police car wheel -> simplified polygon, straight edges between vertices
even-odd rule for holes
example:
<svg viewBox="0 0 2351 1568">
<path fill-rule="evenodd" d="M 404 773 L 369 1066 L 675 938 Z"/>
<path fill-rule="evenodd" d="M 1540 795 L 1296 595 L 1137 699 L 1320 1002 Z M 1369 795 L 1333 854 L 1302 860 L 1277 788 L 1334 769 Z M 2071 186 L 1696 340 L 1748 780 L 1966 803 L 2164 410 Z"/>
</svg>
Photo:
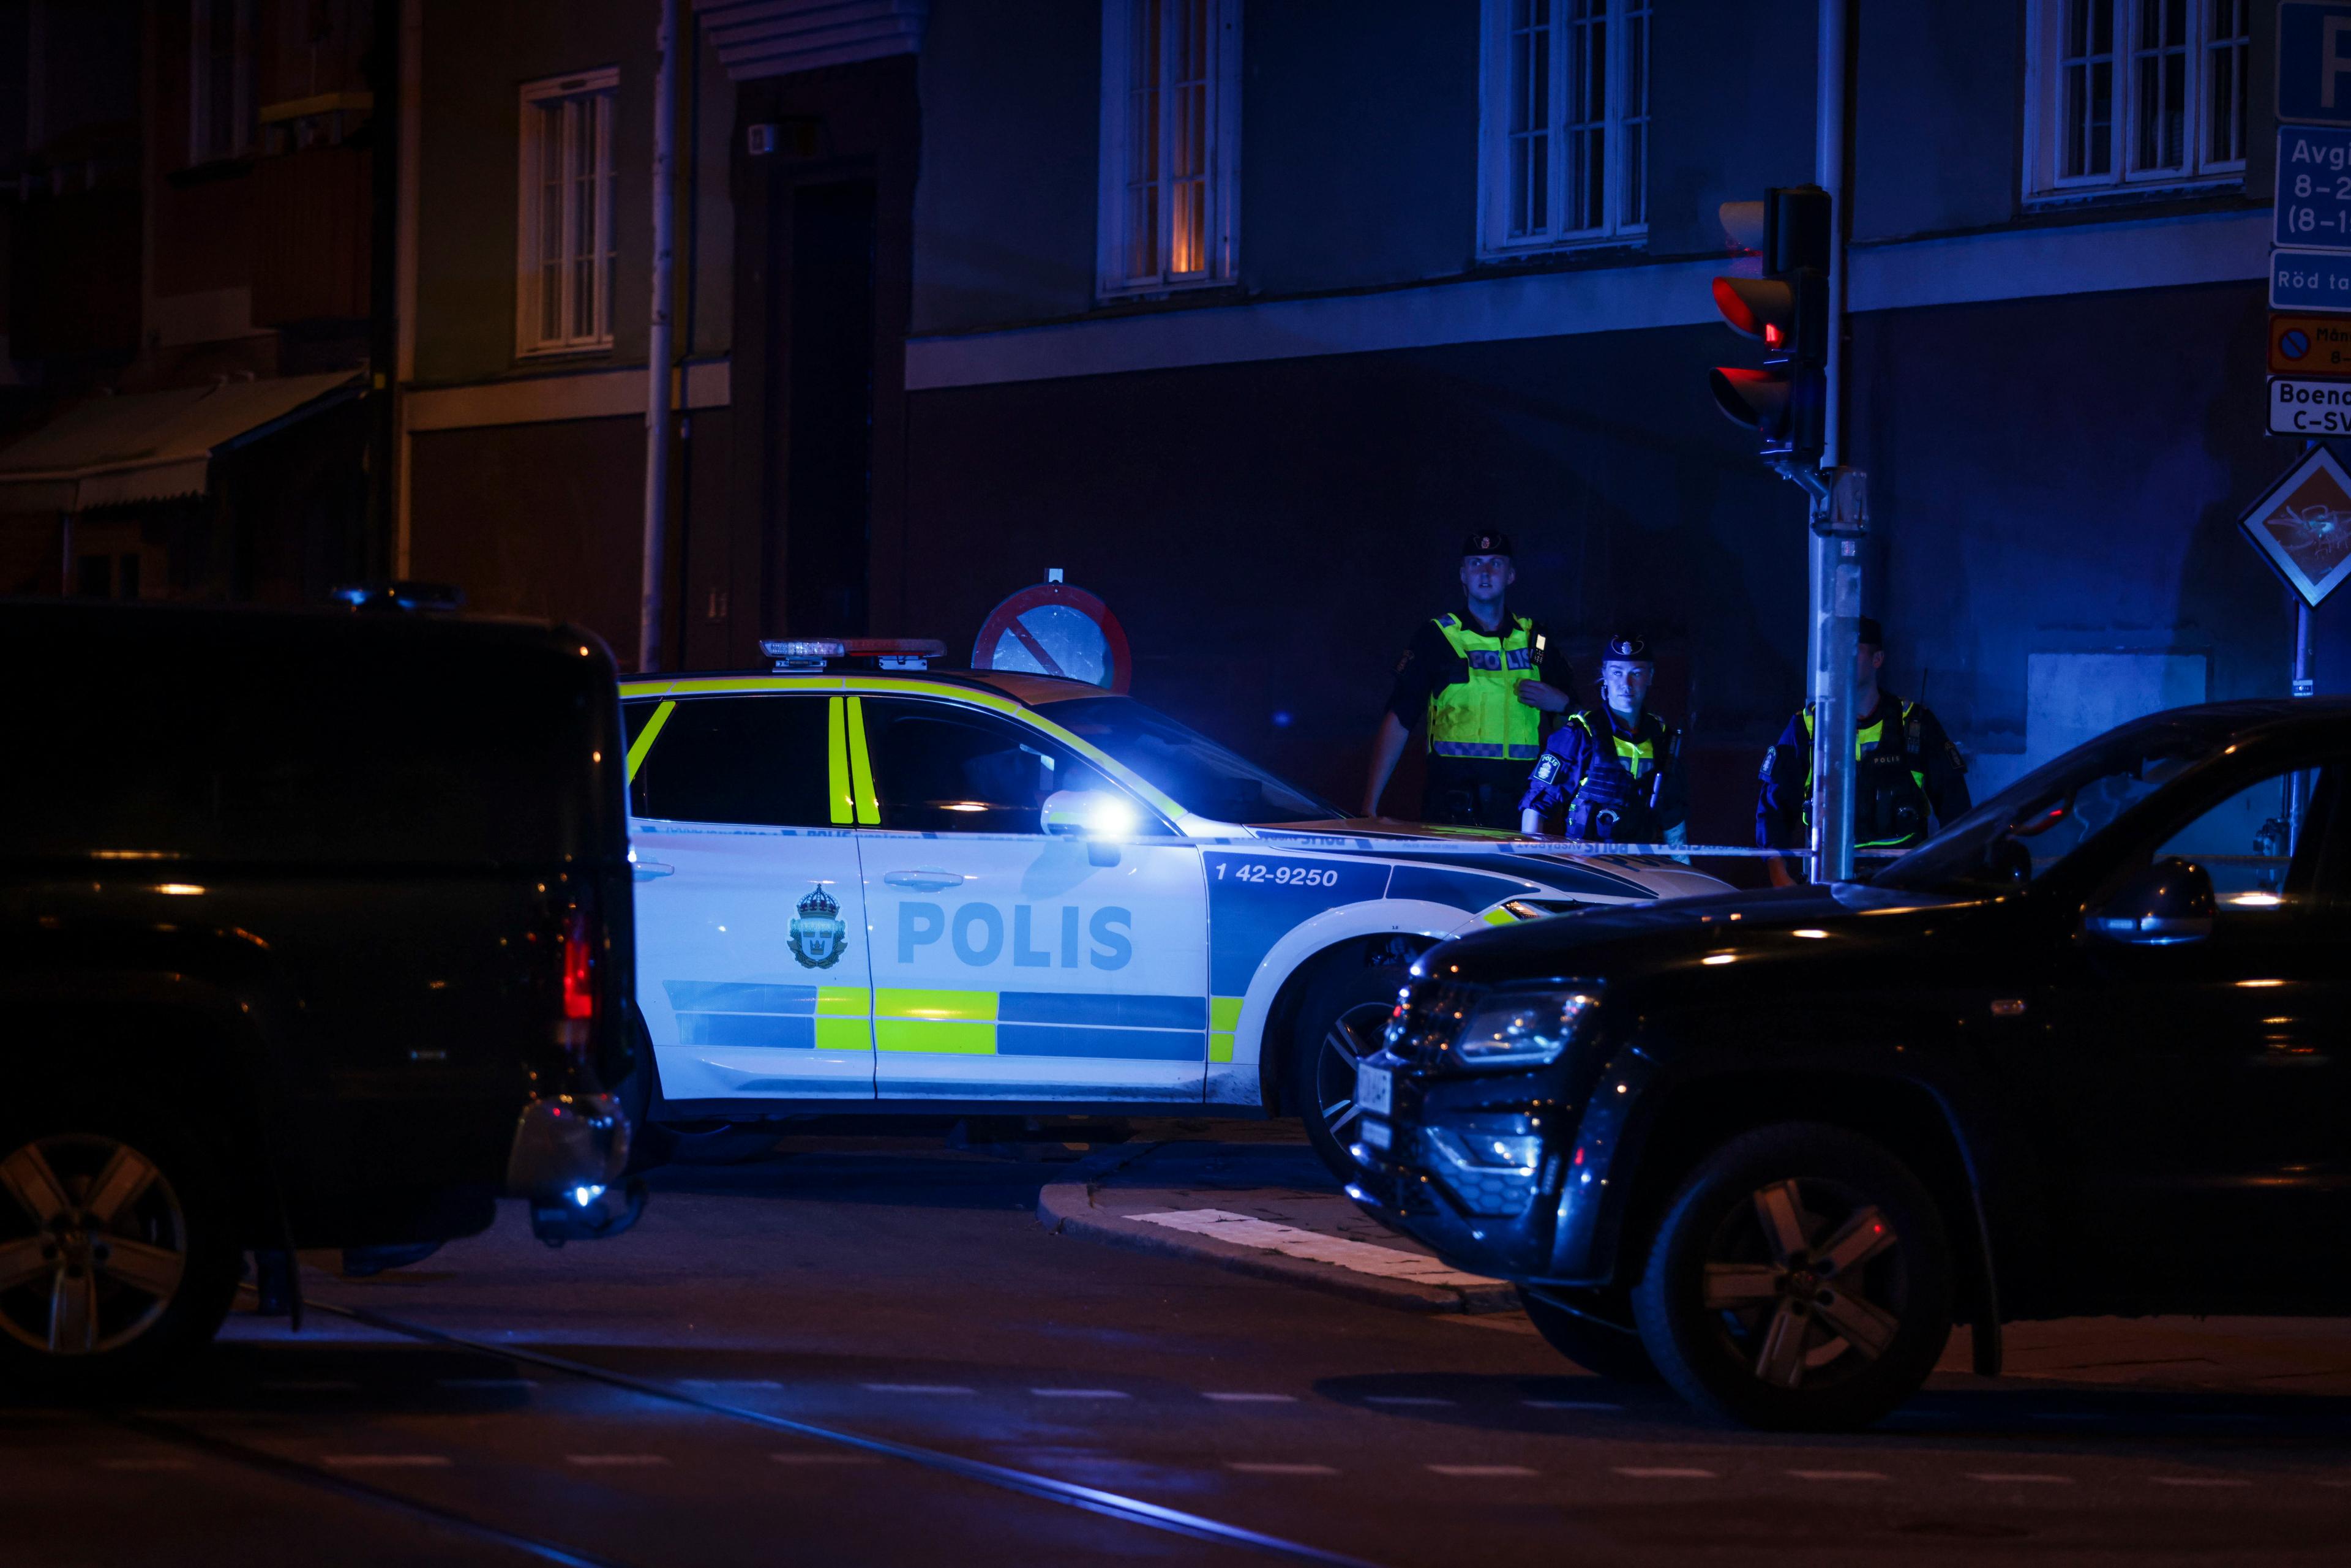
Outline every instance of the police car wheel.
<svg viewBox="0 0 2351 1568">
<path fill-rule="evenodd" d="M 1350 962 L 1335 966 L 1314 984 L 1300 1010 L 1293 1039 L 1286 1105 L 1301 1118 L 1311 1144 L 1342 1182 L 1353 1179 L 1360 1167 L 1347 1149 L 1357 1134 L 1362 1112 L 1355 1103 L 1357 1061 L 1379 1051 L 1404 974 L 1402 967 Z"/>
<path fill-rule="evenodd" d="M 1949 1336 L 1953 1308 L 1952 1266 L 1945 1226 L 1936 1202 L 1913 1173 L 1883 1147 L 1842 1128 L 1787 1123 L 1743 1134 L 1719 1149 L 1684 1182 L 1659 1225 L 1634 1303 L 1646 1348 L 1668 1383 L 1698 1407 L 1740 1425 L 1780 1430 L 1850 1430 L 1868 1426 L 1896 1408 L 1924 1383 Z"/>
<path fill-rule="evenodd" d="M 1557 1290 L 1536 1291 L 1521 1286 L 1517 1292 L 1531 1322 L 1552 1348 L 1592 1375 L 1617 1381 L 1654 1384 L 1662 1380 L 1636 1330 L 1629 1322 L 1613 1321 L 1603 1303 L 1583 1293 Z"/>
<path fill-rule="evenodd" d="M 742 1123 L 721 1120 L 661 1124 L 664 1159 L 670 1164 L 711 1166 L 747 1163 L 764 1157 L 773 1151 L 783 1131 L 778 1124 L 763 1122 Z"/>
<path fill-rule="evenodd" d="M 218 1330 L 235 1293 L 240 1261 L 225 1186 L 202 1151 L 166 1126 L 103 1113 L 52 1115 L 34 1127 L 15 1117 L 0 1127 L 0 1383 L 69 1398 L 111 1394 L 152 1382 L 205 1345 Z"/>
</svg>

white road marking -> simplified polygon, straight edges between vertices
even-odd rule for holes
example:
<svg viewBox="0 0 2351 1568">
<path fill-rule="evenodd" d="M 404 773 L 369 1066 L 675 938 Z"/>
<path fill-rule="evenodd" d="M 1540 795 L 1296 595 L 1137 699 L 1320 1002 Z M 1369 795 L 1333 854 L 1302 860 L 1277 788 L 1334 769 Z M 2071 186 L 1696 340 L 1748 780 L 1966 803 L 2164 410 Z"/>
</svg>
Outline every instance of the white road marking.
<svg viewBox="0 0 2351 1568">
<path fill-rule="evenodd" d="M 1202 1396 L 1208 1400 L 1222 1403 L 1296 1403 L 1298 1396 L 1281 1394 L 1246 1392 L 1205 1392 Z"/>
<path fill-rule="evenodd" d="M 665 1456 L 642 1453 L 609 1453 L 605 1454 L 570 1454 L 566 1456 L 567 1463 L 583 1468 L 622 1468 L 666 1466 L 670 1461 Z"/>
<path fill-rule="evenodd" d="M 185 1458 L 110 1458 L 99 1461 L 100 1468 L 120 1471 L 174 1471 L 193 1469 L 193 1461 Z"/>
<path fill-rule="evenodd" d="M 445 1377 L 436 1380 L 438 1385 L 444 1388 L 468 1390 L 514 1389 L 531 1389 L 539 1386 L 538 1380 L 519 1377 Z"/>
<path fill-rule="evenodd" d="M 1035 1396 L 1053 1398 L 1120 1400 L 1131 1397 L 1126 1392 L 1112 1389 L 1092 1388 L 1036 1387 L 1029 1390 Z"/>
<path fill-rule="evenodd" d="M 1866 1470 L 1789 1469 L 1786 1473 L 1798 1479 L 1818 1481 L 1884 1481 L 1889 1479 L 1885 1473 Z"/>
<path fill-rule="evenodd" d="M 937 1396 L 969 1396 L 975 1391 L 968 1386 L 918 1384 L 870 1383 L 862 1385 L 868 1392 Z"/>
<path fill-rule="evenodd" d="M 1451 1398 L 1433 1396 L 1367 1396 L 1364 1401 L 1368 1404 L 1406 1406 L 1451 1406 L 1457 1402 Z"/>
<path fill-rule="evenodd" d="M 1718 1479 L 1715 1472 L 1702 1469 L 1665 1467 L 1614 1467 L 1614 1473 L 1632 1479 Z"/>
<path fill-rule="evenodd" d="M 1426 1255 L 1328 1235 L 1213 1208 L 1142 1212 L 1123 1218 L 1257 1249 L 1272 1251 L 1373 1275 L 1429 1285 L 1471 1286 L 1499 1283 L 1491 1278 L 1458 1271 Z"/>
<path fill-rule="evenodd" d="M 2188 1488 L 2235 1488 L 2249 1487 L 2252 1482 L 2243 1479 L 2200 1477 L 2168 1477 L 2159 1476 L 2149 1478 L 2155 1484 Z"/>
<path fill-rule="evenodd" d="M 1435 1474 L 1454 1478 L 1470 1479 L 1488 1478 L 1520 1478 L 1537 1476 L 1540 1471 L 1527 1467 L 1513 1465 L 1463 1465 L 1430 1464 L 1425 1467 Z"/>
<path fill-rule="evenodd" d="M 2045 1473 L 1969 1472 L 1968 1479 L 1982 1482 L 2000 1484 L 2073 1484 L 2074 1477 Z"/>
<path fill-rule="evenodd" d="M 1520 1402 L 1527 1407 L 1546 1410 L 1572 1410 L 1614 1412 L 1621 1412 L 1624 1407 L 1621 1404 L 1594 1401 L 1577 1401 L 1527 1399 Z"/>
<path fill-rule="evenodd" d="M 1320 1464 L 1300 1463 L 1228 1461 L 1226 1467 L 1239 1473 L 1251 1474 L 1293 1476 L 1336 1476 L 1341 1472 L 1333 1467 Z"/>
<path fill-rule="evenodd" d="M 351 1454 L 324 1456 L 324 1462 L 329 1466 L 344 1469 L 410 1469 L 449 1468 L 453 1462 L 447 1456 L 435 1454 Z"/>
<path fill-rule="evenodd" d="M 787 1465 L 879 1465 L 882 1461 L 879 1456 L 861 1454 L 829 1453 L 793 1453 L 778 1452 L 770 1455 L 772 1461 Z"/>
</svg>

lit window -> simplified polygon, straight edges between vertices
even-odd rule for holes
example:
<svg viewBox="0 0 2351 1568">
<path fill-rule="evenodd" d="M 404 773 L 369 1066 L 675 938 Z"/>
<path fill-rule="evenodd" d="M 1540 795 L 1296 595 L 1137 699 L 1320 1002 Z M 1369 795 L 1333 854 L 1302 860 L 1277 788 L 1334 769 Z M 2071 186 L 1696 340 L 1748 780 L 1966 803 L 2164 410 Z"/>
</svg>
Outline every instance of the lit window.
<svg viewBox="0 0 2351 1568">
<path fill-rule="evenodd" d="M 1230 281 L 1234 275 L 1238 110 L 1238 0 L 1104 0 L 1103 26 L 1100 257 L 1101 287 L 1105 294 L 1148 292 Z"/>
<path fill-rule="evenodd" d="M 253 117 L 252 90 L 254 41 L 253 0 L 190 0 L 190 110 L 189 163 L 198 164 L 238 156 L 251 151 Z"/>
<path fill-rule="evenodd" d="M 2250 0 L 2032 0 L 2027 195 L 2049 199 L 2135 188 L 2241 183 L 2244 168 Z"/>
<path fill-rule="evenodd" d="M 523 354 L 605 350 L 611 346 L 611 298 L 615 252 L 612 219 L 614 169 L 612 136 L 619 71 L 606 69 L 529 84 L 522 89 L 517 313 L 517 349 Z"/>
<path fill-rule="evenodd" d="M 1485 0 L 1482 250 L 1489 255 L 1612 240 L 1646 232 L 1651 0 Z"/>
</svg>

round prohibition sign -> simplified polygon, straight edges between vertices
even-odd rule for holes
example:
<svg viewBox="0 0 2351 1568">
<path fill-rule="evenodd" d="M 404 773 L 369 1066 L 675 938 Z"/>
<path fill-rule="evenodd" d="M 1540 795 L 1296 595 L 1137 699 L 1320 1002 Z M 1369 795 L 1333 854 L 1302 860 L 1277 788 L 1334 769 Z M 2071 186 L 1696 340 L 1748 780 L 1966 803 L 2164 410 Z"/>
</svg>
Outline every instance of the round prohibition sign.
<svg viewBox="0 0 2351 1568">
<path fill-rule="evenodd" d="M 1000 602 L 989 615 L 975 642 L 972 668 L 1040 674 L 1086 682 L 1124 695 L 1131 683 L 1131 658 L 1127 638 L 1119 621 L 1098 596 L 1065 582 L 1046 582 L 1020 590 Z"/>
</svg>

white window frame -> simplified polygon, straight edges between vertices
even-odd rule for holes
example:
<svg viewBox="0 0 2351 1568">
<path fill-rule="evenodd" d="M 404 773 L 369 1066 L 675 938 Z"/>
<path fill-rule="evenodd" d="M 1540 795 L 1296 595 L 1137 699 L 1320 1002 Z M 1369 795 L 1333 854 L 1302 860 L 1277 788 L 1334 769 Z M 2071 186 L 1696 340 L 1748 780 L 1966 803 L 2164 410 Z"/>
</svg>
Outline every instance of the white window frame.
<svg viewBox="0 0 2351 1568">
<path fill-rule="evenodd" d="M 1135 148 L 1129 124 L 1134 14 L 1140 0 L 1102 0 L 1102 34 L 1097 271 L 1099 294 L 1105 298 L 1144 296 L 1231 284 L 1238 275 L 1241 0 L 1183 0 L 1207 7 L 1205 129 L 1203 266 L 1197 271 L 1175 272 L 1169 252 L 1175 182 L 1167 178 L 1176 116 L 1171 95 L 1165 89 L 1174 54 L 1163 46 L 1160 51 L 1159 100 L 1155 123 L 1157 178 L 1151 183 L 1156 266 L 1130 265 L 1130 187 Z M 1163 26 L 1170 26 L 1177 0 L 1161 0 Z"/>
<path fill-rule="evenodd" d="M 614 274 L 613 198 L 616 184 L 614 135 L 617 127 L 619 68 L 605 68 L 525 83 L 520 89 L 516 325 L 517 358 L 536 358 L 610 350 L 612 346 L 612 299 Z M 568 238 L 562 247 L 557 284 L 563 296 L 555 303 L 559 329 L 550 334 L 543 329 L 545 294 L 542 240 L 550 221 L 566 237 L 576 234 L 578 181 L 569 176 L 557 183 L 559 193 L 551 211 L 544 173 L 549 152 L 542 111 L 549 104 L 579 105 L 565 116 L 561 135 L 567 139 L 553 153 L 562 160 L 581 131 L 594 138 L 594 187 L 599 206 L 593 216 L 593 262 L 589 270 L 589 329 L 576 329 L 580 257 Z"/>
<path fill-rule="evenodd" d="M 256 49 L 254 0 L 190 0 L 188 162 L 192 166 L 245 156 L 254 149 L 253 81 Z M 214 120 L 212 39 L 213 23 L 225 8 L 232 14 L 234 29 L 230 118 L 234 140 L 225 146 L 213 144 L 207 135 Z"/>
<path fill-rule="evenodd" d="M 1568 118 L 1573 0 L 1548 0 L 1548 53 L 1541 136 L 1545 160 L 1543 222 L 1516 233 L 1511 141 L 1528 134 L 1513 129 L 1514 0 L 1481 0 L 1479 255 L 1489 259 L 1554 250 L 1640 243 L 1647 235 L 1647 157 L 1653 123 L 1654 0 L 1587 0 L 1604 29 L 1602 115 L 1592 121 L 1604 138 L 1599 222 L 1588 225 L 1572 223 Z"/>
<path fill-rule="evenodd" d="M 2061 204 L 2108 196 L 2242 186 L 2251 126 L 2244 101 L 2252 84 L 2250 38 L 2217 46 L 2210 36 L 2215 18 L 2231 17 L 2248 26 L 2255 0 L 2185 0 L 2185 55 L 2181 162 L 2175 166 L 2134 168 L 2141 126 L 2135 62 L 2143 53 L 2137 32 L 2141 0 L 2106 0 L 2113 16 L 2110 54 L 2114 70 L 2105 171 L 2068 175 L 2064 162 L 2069 130 L 2066 99 L 2066 29 L 2074 6 L 2097 0 L 2028 0 L 2023 196 L 2028 204 Z M 2213 156 L 2214 74 L 2226 63 L 2237 70 L 2233 89 L 2234 157 Z"/>
</svg>

